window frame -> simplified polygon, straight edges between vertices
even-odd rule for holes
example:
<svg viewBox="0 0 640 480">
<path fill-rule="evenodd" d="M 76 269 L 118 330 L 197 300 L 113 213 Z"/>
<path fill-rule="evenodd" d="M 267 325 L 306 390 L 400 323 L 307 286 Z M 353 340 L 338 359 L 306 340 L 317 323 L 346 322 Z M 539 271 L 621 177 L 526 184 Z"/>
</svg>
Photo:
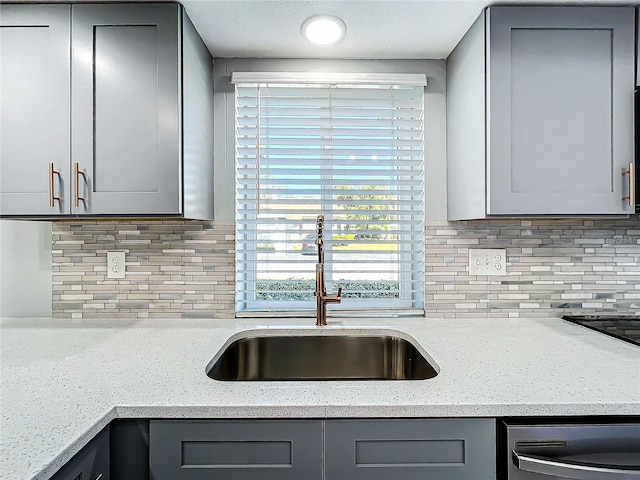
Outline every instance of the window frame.
<svg viewBox="0 0 640 480">
<path fill-rule="evenodd" d="M 424 296 L 425 278 L 424 255 L 424 204 L 426 193 L 423 178 L 422 200 L 421 239 L 422 247 L 415 251 L 408 243 L 398 242 L 399 255 L 405 262 L 409 260 L 423 263 L 421 272 L 398 270 L 399 299 L 394 300 L 395 307 L 388 311 L 395 312 L 405 311 L 415 313 L 424 313 Z M 262 312 L 276 313 L 281 312 L 289 316 L 310 311 L 309 301 L 281 300 L 256 300 L 256 288 L 246 288 L 242 290 L 236 288 L 236 315 L 240 316 L 245 313 L 253 315 Z M 389 299 L 354 298 L 348 300 L 349 306 L 340 308 L 340 313 L 346 313 L 352 310 L 362 311 L 375 309 L 377 313 L 385 313 L 380 308 L 389 305 Z M 258 268 L 244 269 L 237 268 L 236 284 L 250 284 L 254 285 L 260 281 L 257 277 Z M 256 265 L 258 261 L 258 250 L 236 248 L 236 264 L 252 263 Z M 246 74 L 254 81 L 266 72 L 250 72 L 248 73 L 233 73 L 232 83 L 243 83 L 247 81 Z M 325 263 L 329 266 L 325 271 L 328 291 L 332 284 L 333 270 L 330 266 L 333 253 L 330 248 L 325 251 Z M 327 224 L 333 223 L 331 205 L 335 203 L 321 194 L 323 206 L 327 201 L 330 207 L 321 212 L 325 215 Z M 241 242 L 239 231 L 236 236 L 236 245 L 249 242 L 258 242 L 259 230 L 256 228 L 250 237 Z M 424 90 L 422 96 L 422 107 L 423 119 L 421 137 L 423 142 L 425 137 L 424 120 Z M 414 295 L 416 282 L 420 285 L 422 293 L 417 301 Z M 423 143 L 420 173 L 424 176 L 424 145 Z M 415 81 L 416 76 L 425 78 L 424 87 L 427 79 L 422 75 L 408 75 L 407 80 Z M 238 215 L 238 197 L 236 193 L 236 215 Z M 396 78 L 403 76 L 393 74 L 388 77 Z M 237 148 L 237 138 L 234 134 L 234 143 Z M 362 74 L 358 74 L 358 78 L 361 84 Z M 417 233 L 409 229 L 408 235 Z M 305 76 L 304 81 L 309 83 L 309 77 Z M 236 226 L 240 223 L 240 219 L 236 218 Z M 234 112 L 234 125 L 237 120 Z M 278 74 L 290 76 L 295 74 Z M 422 304 L 418 308 L 415 304 Z M 258 146 L 258 159 L 260 150 Z M 326 81 L 326 76 L 321 77 Z M 269 78 L 273 83 L 273 77 Z M 253 219 L 257 221 L 257 216 Z"/>
</svg>

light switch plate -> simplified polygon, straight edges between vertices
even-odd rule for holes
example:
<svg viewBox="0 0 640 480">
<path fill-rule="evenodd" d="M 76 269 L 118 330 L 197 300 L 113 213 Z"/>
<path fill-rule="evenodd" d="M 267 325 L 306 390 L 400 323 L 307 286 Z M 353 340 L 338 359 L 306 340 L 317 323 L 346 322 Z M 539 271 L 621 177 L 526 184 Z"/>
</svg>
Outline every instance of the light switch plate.
<svg viewBox="0 0 640 480">
<path fill-rule="evenodd" d="M 469 275 L 506 275 L 506 249 L 469 249 Z"/>
<path fill-rule="evenodd" d="M 125 278 L 125 252 L 117 251 L 107 252 L 107 278 L 114 279 Z"/>
</svg>

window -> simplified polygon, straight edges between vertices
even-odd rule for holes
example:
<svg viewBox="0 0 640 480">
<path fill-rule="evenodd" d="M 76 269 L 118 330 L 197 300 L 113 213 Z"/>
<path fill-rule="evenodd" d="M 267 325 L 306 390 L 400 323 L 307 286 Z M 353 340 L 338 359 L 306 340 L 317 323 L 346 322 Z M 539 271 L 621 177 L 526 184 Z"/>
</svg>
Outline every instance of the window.
<svg viewBox="0 0 640 480">
<path fill-rule="evenodd" d="M 360 310 L 421 311 L 424 307 L 424 84 L 380 83 L 284 83 L 271 80 L 266 83 L 236 81 L 236 184 L 237 312 L 314 310 L 315 267 L 317 260 L 315 237 L 316 216 L 325 215 L 325 277 L 328 292 L 342 288 L 342 304 L 329 306 L 330 310 Z"/>
</svg>

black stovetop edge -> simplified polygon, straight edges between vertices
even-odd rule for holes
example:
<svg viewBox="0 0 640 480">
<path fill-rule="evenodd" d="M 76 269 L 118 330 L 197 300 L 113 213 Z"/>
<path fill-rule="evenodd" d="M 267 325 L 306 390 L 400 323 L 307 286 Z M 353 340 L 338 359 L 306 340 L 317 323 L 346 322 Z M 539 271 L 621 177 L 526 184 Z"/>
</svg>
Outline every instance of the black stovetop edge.
<svg viewBox="0 0 640 480">
<path fill-rule="evenodd" d="M 604 314 L 597 314 L 575 315 L 566 315 L 562 316 L 563 319 L 573 321 L 592 321 L 590 320 L 598 321 L 602 321 L 606 320 L 615 321 L 640 320 L 640 315 L 634 314 L 626 314 L 606 313 Z"/>
<path fill-rule="evenodd" d="M 597 332 L 632 344 L 640 347 L 640 342 L 633 339 L 622 336 L 602 329 L 588 324 L 588 320 L 585 321 L 585 316 L 563 316 L 562 319 Z M 620 316 L 612 317 L 602 317 L 594 318 L 597 316 L 588 316 L 595 320 L 599 320 L 614 319 L 618 320 L 631 319 L 637 319 L 640 317 L 624 317 Z"/>
</svg>

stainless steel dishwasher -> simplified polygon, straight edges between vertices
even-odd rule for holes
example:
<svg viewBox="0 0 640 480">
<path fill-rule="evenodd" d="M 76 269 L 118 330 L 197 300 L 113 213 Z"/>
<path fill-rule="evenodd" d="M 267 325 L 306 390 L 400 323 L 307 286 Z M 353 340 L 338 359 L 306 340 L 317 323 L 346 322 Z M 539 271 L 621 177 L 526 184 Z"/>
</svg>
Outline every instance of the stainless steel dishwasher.
<svg viewBox="0 0 640 480">
<path fill-rule="evenodd" d="M 585 480 L 640 480 L 640 423 L 600 424 L 522 425 L 503 422 L 502 427 L 506 434 L 506 451 L 502 451 L 503 467 L 506 462 L 507 480 L 541 480 L 562 479 Z"/>
</svg>

